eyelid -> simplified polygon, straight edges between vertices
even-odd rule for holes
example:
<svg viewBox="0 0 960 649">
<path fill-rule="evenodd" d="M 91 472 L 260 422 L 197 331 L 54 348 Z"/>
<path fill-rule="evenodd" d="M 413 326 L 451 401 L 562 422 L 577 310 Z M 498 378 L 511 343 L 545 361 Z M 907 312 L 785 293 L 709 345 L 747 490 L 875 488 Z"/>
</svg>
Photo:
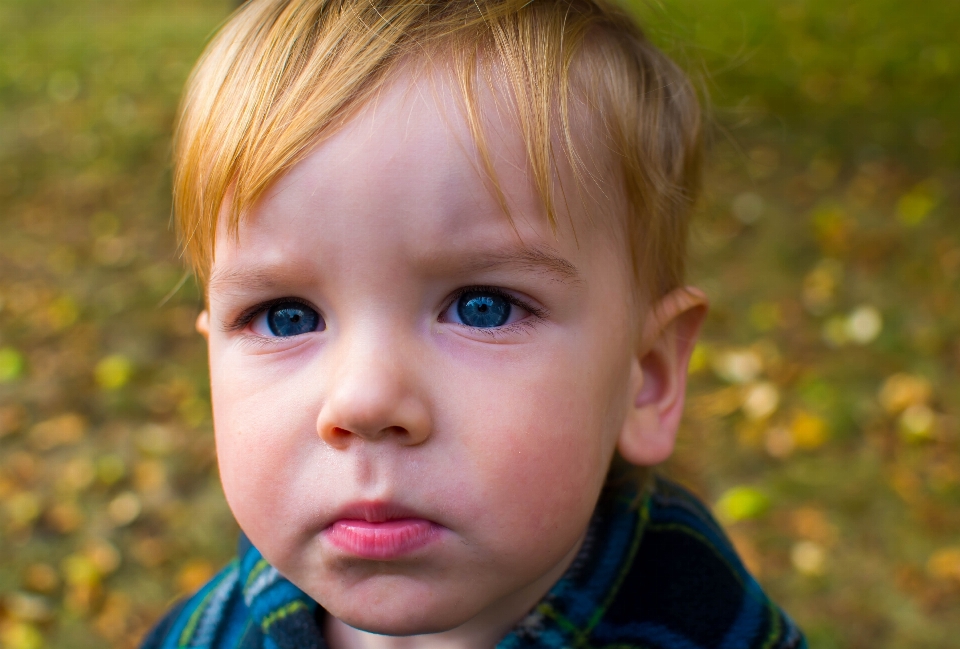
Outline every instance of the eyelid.
<svg viewBox="0 0 960 649">
<path fill-rule="evenodd" d="M 286 296 L 275 298 L 259 303 L 244 310 L 233 319 L 224 322 L 223 329 L 226 332 L 235 332 L 243 329 L 259 315 L 274 306 L 280 304 L 293 302 L 298 303 L 310 308 L 318 313 L 322 319 L 322 312 L 308 301 L 302 298 L 291 296 Z"/>
<path fill-rule="evenodd" d="M 549 313 L 543 308 L 532 304 L 528 301 L 521 298 L 512 292 L 501 287 L 481 285 L 475 285 L 473 286 L 466 286 L 456 290 L 449 300 L 445 304 L 441 312 L 441 316 L 455 304 L 463 295 L 474 292 L 489 293 L 505 299 L 513 305 L 521 308 L 527 311 L 537 319 L 544 319 Z"/>
</svg>

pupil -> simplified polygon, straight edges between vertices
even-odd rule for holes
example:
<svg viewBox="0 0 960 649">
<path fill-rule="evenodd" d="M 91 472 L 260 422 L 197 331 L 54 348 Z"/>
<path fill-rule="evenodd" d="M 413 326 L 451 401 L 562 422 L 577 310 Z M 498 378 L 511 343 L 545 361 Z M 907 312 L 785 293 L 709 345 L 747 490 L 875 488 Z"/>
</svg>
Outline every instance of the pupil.
<svg viewBox="0 0 960 649">
<path fill-rule="evenodd" d="M 490 328 L 502 326 L 508 319 L 512 308 L 510 302 L 498 295 L 484 292 L 471 292 L 465 294 L 458 300 L 457 311 L 461 321 L 466 325 L 481 328 Z"/>
</svg>

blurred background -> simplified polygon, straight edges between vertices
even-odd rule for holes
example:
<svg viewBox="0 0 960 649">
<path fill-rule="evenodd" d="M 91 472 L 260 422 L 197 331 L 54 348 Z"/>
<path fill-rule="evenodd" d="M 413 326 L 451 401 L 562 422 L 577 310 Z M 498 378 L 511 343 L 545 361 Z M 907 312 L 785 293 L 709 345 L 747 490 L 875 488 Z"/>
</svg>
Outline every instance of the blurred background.
<svg viewBox="0 0 960 649">
<path fill-rule="evenodd" d="M 947 648 L 960 638 L 960 228 L 956 213 L 960 196 L 960 14 L 954 2 L 877 0 L 634 0 L 652 38 L 685 65 L 709 97 L 711 126 L 706 186 L 692 240 L 692 279 L 709 293 L 714 309 L 693 360 L 688 410 L 678 453 L 665 470 L 710 502 L 761 583 L 804 627 L 814 648 Z M 179 91 L 204 42 L 233 7 L 228 0 L 4 0 L 0 5 L 0 648 L 5 649 L 132 647 L 174 598 L 198 587 L 231 557 L 237 533 L 217 482 L 203 343 L 192 327 L 202 296 L 179 262 L 170 220 L 170 132 Z"/>
</svg>

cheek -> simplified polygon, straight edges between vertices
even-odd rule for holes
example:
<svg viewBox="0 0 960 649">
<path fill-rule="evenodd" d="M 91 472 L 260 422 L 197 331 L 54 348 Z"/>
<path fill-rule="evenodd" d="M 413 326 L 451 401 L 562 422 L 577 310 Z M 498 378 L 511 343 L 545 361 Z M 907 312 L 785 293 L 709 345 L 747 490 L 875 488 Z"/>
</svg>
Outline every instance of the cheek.
<svg viewBox="0 0 960 649">
<path fill-rule="evenodd" d="M 623 383 L 625 371 L 600 349 L 577 349 L 571 345 L 560 345 L 550 348 L 538 347 L 535 358 L 519 358 L 503 363 L 501 380 L 476 375 L 463 377 L 463 390 L 457 401 L 471 405 L 461 413 L 459 428 L 471 432 L 462 436 L 466 455 L 473 459 L 471 471 L 484 496 L 477 504 L 477 517 L 496 510 L 499 523 L 530 528 L 534 538 L 541 538 L 540 532 L 568 525 L 580 526 L 593 509 L 614 450 L 623 414 L 618 388 Z"/>
<path fill-rule="evenodd" d="M 316 447 L 318 441 L 308 395 L 295 389 L 295 383 L 271 380 L 262 373 L 236 367 L 226 358 L 217 363 L 211 353 L 211 386 L 217 455 L 221 480 L 228 503 L 242 528 L 253 538 L 260 527 L 298 519 L 297 503 L 304 502 L 300 492 L 308 492 L 310 485 L 303 484 L 303 477 L 312 474 L 304 467 L 315 458 L 306 450 Z"/>
</svg>

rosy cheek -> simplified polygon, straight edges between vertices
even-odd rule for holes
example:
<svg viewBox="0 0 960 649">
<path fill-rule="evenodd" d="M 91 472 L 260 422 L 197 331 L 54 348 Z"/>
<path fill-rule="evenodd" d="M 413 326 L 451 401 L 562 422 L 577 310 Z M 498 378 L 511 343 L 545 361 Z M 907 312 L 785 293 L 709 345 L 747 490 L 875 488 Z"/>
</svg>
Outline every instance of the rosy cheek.
<svg viewBox="0 0 960 649">
<path fill-rule="evenodd" d="M 599 484 L 597 474 L 605 472 L 604 448 L 599 439 L 600 433 L 586 415 L 590 409 L 569 399 L 558 399 L 555 403 L 528 392 L 525 399 L 514 394 L 512 403 L 500 403 L 502 420 L 469 440 L 469 455 L 477 459 L 474 481 L 480 485 L 486 496 L 480 504 L 485 507 L 496 502 L 499 519 L 513 518 L 510 524 L 536 529 L 555 527 L 560 519 L 569 518 L 581 510 L 592 508 L 592 499 Z"/>
<path fill-rule="evenodd" d="M 283 412 L 299 412 L 294 403 L 283 403 L 268 389 L 257 390 L 243 382 L 232 379 L 228 369 L 218 376 L 215 372 L 212 377 L 215 431 L 218 461 L 225 495 L 238 521 L 247 532 L 254 535 L 263 524 L 272 524 L 290 514 L 284 510 L 299 499 L 289 497 L 297 482 L 290 473 L 297 469 L 291 458 L 298 458 L 295 446 L 303 444 L 302 426 L 285 419 Z"/>
</svg>

